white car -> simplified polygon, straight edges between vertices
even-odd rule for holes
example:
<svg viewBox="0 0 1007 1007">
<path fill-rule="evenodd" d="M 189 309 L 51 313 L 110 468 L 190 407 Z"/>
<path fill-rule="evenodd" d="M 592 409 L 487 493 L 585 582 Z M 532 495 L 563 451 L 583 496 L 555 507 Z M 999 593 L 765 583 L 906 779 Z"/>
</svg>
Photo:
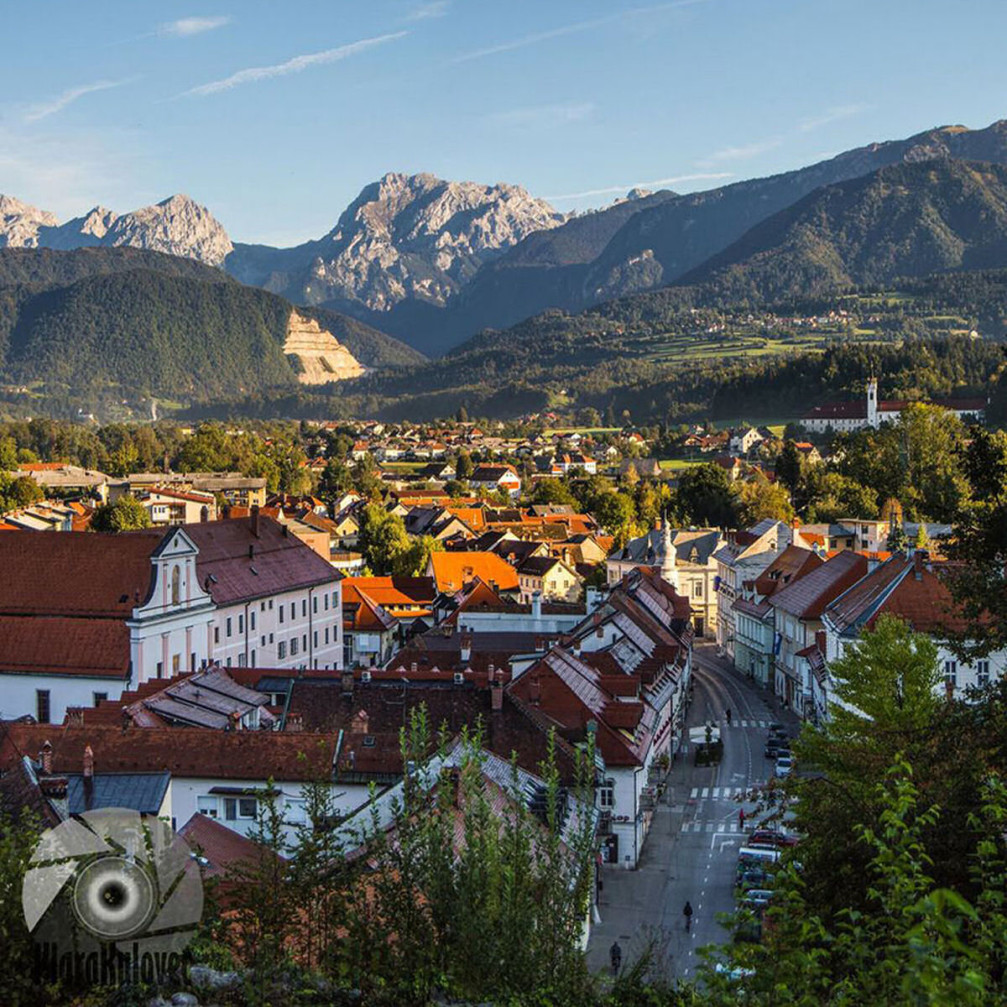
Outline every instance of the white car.
<svg viewBox="0 0 1007 1007">
<path fill-rule="evenodd" d="M 775 775 L 782 778 L 788 776 L 792 772 L 793 766 L 793 759 L 790 757 L 781 757 L 776 760 L 775 767 Z"/>
</svg>

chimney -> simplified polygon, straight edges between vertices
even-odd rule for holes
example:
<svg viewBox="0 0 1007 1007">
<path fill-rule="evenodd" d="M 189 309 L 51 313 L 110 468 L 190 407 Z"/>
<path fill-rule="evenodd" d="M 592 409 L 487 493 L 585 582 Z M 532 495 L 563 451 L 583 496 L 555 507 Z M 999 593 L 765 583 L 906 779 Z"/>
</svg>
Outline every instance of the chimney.
<svg viewBox="0 0 1007 1007">
<path fill-rule="evenodd" d="M 345 696 L 352 696 L 354 688 L 354 676 L 352 670 L 344 670 L 341 677 L 342 695 Z"/>
<path fill-rule="evenodd" d="M 83 707 L 68 707 L 66 711 L 65 724 L 69 727 L 75 727 L 79 728 L 84 726 L 84 711 Z"/>
<path fill-rule="evenodd" d="M 288 714 L 285 725 L 285 730 L 290 733 L 302 733 L 304 729 L 303 715 L 298 712 L 292 712 Z"/>
<path fill-rule="evenodd" d="M 490 682 L 491 704 L 491 711 L 494 713 L 501 713 L 503 704 L 503 683 L 502 678 L 498 677 L 491 669 Z"/>
<path fill-rule="evenodd" d="M 234 730 L 242 730 L 241 715 L 240 711 L 236 710 L 230 714 L 232 725 Z"/>
<path fill-rule="evenodd" d="M 46 775 L 52 774 L 52 744 L 47 740 L 45 740 L 39 753 L 39 763 L 41 767 L 41 772 Z"/>
<path fill-rule="evenodd" d="M 366 735 L 368 732 L 369 718 L 366 710 L 361 709 L 352 719 L 350 731 L 355 735 Z"/>
<path fill-rule="evenodd" d="M 472 634 L 470 630 L 465 629 L 461 631 L 460 640 L 460 659 L 462 663 L 466 664 L 471 660 L 472 644 Z"/>
<path fill-rule="evenodd" d="M 200 510 L 200 523 L 208 523 L 209 519 L 209 510 L 207 505 L 203 505 Z"/>
<path fill-rule="evenodd" d="M 530 680 L 530 691 L 529 698 L 531 705 L 538 707 L 541 701 L 541 684 L 539 675 L 535 674 Z"/>
<path fill-rule="evenodd" d="M 248 549 L 248 556 L 249 560 L 254 560 L 254 544 L 250 543 Z"/>
<path fill-rule="evenodd" d="M 571 644 L 571 650 L 574 656 L 579 658 L 581 654 L 581 641 L 579 638 L 575 638 Z"/>
<path fill-rule="evenodd" d="M 251 534 L 258 539 L 260 533 L 259 530 L 259 505 L 253 504 L 250 509 L 250 517 L 249 515 Z M 252 555 L 252 546 L 250 546 L 250 559 Z"/>
<path fill-rule="evenodd" d="M 418 671 L 418 667 L 417 662 L 413 661 L 415 662 L 411 662 L 410 668 L 410 672 L 415 675 Z"/>
<path fill-rule="evenodd" d="M 532 596 L 532 616 L 533 620 L 538 621 L 542 619 L 542 597 L 541 592 L 535 591 Z"/>
<path fill-rule="evenodd" d="M 923 570 L 928 567 L 929 553 L 926 549 L 917 549 L 913 555 L 914 577 L 916 581 L 922 581 Z"/>
<path fill-rule="evenodd" d="M 94 784 L 93 780 L 94 774 L 94 759 L 93 750 L 89 744 L 84 748 L 83 759 L 83 784 L 86 810 L 90 810 L 93 800 Z"/>
</svg>

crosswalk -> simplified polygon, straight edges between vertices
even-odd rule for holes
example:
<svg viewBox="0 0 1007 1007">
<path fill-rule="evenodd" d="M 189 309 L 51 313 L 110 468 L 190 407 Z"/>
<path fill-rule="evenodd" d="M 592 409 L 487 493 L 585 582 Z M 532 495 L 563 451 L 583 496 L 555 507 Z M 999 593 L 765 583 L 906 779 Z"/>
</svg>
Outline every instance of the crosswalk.
<svg viewBox="0 0 1007 1007">
<path fill-rule="evenodd" d="M 740 834 L 743 830 L 739 827 L 737 822 L 709 822 L 695 821 L 693 822 L 684 822 L 680 830 L 684 833 L 704 833 L 731 834 Z"/>
<path fill-rule="evenodd" d="M 693 787 L 690 794 L 690 799 L 707 799 L 739 800 L 752 788 L 725 787 Z"/>
<path fill-rule="evenodd" d="M 731 726 L 744 728 L 763 729 L 767 729 L 773 721 L 763 720 L 741 719 L 743 720 L 732 720 Z"/>
</svg>

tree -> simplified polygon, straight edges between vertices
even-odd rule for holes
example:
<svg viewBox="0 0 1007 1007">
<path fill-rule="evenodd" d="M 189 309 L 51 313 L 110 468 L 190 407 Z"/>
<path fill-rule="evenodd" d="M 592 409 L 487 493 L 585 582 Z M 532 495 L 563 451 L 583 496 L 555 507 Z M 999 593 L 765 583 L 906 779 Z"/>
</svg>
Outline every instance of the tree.
<svg viewBox="0 0 1007 1007">
<path fill-rule="evenodd" d="M 353 486 L 353 478 L 349 468 L 344 461 L 333 458 L 327 461 L 319 480 L 319 491 L 324 498 L 331 501 L 349 491 Z"/>
<path fill-rule="evenodd" d="M 871 518 L 878 514 L 876 491 L 862 485 L 850 477 L 816 466 L 808 471 L 802 486 L 806 501 L 806 517 L 809 522 L 833 522 L 841 518 L 858 517 Z"/>
<path fill-rule="evenodd" d="M 576 504 L 576 499 L 570 487 L 564 480 L 556 479 L 542 479 L 536 483 L 531 496 L 534 503 L 541 504 Z"/>
<path fill-rule="evenodd" d="M 105 504 L 96 508 L 92 516 L 90 526 L 94 532 L 117 533 L 142 529 L 151 527 L 151 520 L 149 512 L 135 497 L 127 494 L 122 496 L 113 504 Z"/>
<path fill-rule="evenodd" d="M 430 555 L 434 552 L 442 552 L 444 548 L 443 542 L 428 535 L 413 539 L 409 547 L 404 551 L 397 554 L 392 560 L 392 575 L 405 577 L 424 576 L 429 564 Z"/>
<path fill-rule="evenodd" d="M 804 459 L 793 440 L 787 439 L 777 459 L 775 469 L 777 480 L 793 494 L 801 483 L 804 469 Z"/>
<path fill-rule="evenodd" d="M 12 479 L 7 473 L 0 472 L 0 506 L 4 510 L 20 509 L 31 506 L 44 498 L 44 494 L 40 486 L 30 476 L 20 476 Z"/>
<path fill-rule="evenodd" d="M 475 466 L 472 460 L 470 453 L 463 448 L 459 453 L 456 460 L 456 477 L 458 480 L 465 481 L 471 478 L 475 470 Z"/>
<path fill-rule="evenodd" d="M 380 576 L 391 574 L 397 564 L 403 564 L 403 555 L 408 553 L 412 546 L 402 518 L 387 511 L 378 503 L 370 503 L 362 511 L 360 529 L 359 548 L 372 572 Z"/>
<path fill-rule="evenodd" d="M 788 493 L 785 487 L 779 484 L 769 483 L 763 475 L 736 485 L 736 495 L 740 526 L 749 527 L 765 519 L 770 519 L 789 523 L 794 517 L 794 510 Z"/>
<path fill-rule="evenodd" d="M 735 499 L 729 478 L 724 470 L 715 464 L 709 463 L 692 467 L 683 472 L 679 480 L 676 504 L 691 525 L 727 528 L 736 526 L 737 518 Z"/>
</svg>

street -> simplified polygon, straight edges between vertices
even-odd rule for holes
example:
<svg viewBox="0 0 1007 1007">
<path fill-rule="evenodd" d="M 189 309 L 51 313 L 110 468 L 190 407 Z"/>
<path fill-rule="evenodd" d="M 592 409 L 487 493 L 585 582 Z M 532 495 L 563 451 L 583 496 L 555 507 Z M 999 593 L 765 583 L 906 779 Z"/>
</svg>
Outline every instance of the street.
<svg viewBox="0 0 1007 1007">
<path fill-rule="evenodd" d="M 696 767 L 691 749 L 681 753 L 672 766 L 664 799 L 657 809 L 636 871 L 605 870 L 599 902 L 601 921 L 594 926 L 587 956 L 592 971 L 608 968 L 610 947 L 616 939 L 622 947 L 624 965 L 632 961 L 651 941 L 671 972 L 684 977 L 697 965 L 697 948 L 724 940 L 726 934 L 716 915 L 733 910 L 737 852 L 744 838 L 739 825 L 739 810 L 746 810 L 745 833 L 757 823 L 755 803 L 744 800 L 747 791 L 766 782 L 774 764 L 762 755 L 768 724 L 782 721 L 795 734 L 799 724 L 793 714 L 781 712 L 774 700 L 717 655 L 714 644 L 698 643 L 695 648 L 693 669 L 694 697 L 686 724 L 698 728 L 709 721 L 720 728 L 725 750 L 719 766 Z M 688 899 L 694 910 L 691 930 L 686 932 L 682 910 Z M 732 712 L 732 724 L 726 724 L 725 710 Z"/>
</svg>

